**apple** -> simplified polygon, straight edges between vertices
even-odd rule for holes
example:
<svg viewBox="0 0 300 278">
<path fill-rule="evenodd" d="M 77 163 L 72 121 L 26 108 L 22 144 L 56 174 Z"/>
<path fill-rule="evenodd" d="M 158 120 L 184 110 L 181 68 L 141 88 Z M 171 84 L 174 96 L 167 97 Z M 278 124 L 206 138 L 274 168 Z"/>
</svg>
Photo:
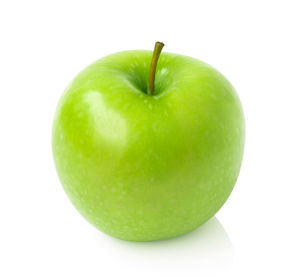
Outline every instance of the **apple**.
<svg viewBox="0 0 300 278">
<path fill-rule="evenodd" d="M 95 62 L 79 73 L 66 89 L 58 104 L 53 125 L 52 148 L 57 172 L 64 189 L 72 203 L 83 216 L 98 229 L 116 238 L 133 241 L 149 241 L 169 238 L 184 234 L 196 228 L 214 216 L 228 198 L 237 180 L 242 160 L 244 144 L 244 117 L 240 101 L 234 89 L 224 76 L 207 64 L 191 57 L 164 52 L 159 55 L 164 44 L 157 42 L 154 52 L 143 50 L 125 51 L 110 55 Z"/>
</svg>

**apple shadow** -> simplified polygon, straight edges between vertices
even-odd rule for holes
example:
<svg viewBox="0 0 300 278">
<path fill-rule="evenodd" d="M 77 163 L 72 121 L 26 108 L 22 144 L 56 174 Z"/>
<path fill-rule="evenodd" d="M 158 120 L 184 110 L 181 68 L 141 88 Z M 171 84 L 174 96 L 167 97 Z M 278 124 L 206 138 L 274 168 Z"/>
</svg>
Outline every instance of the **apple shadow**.
<svg viewBox="0 0 300 278">
<path fill-rule="evenodd" d="M 222 225 L 216 217 L 215 216 L 197 229 L 187 234 L 170 239 L 150 242 L 130 242 L 112 238 L 112 243 L 118 245 L 117 248 L 122 250 L 127 255 L 139 256 L 143 260 L 158 260 L 162 263 L 172 261 L 173 263 L 177 261 L 181 263 L 185 261 L 191 264 L 200 265 L 204 266 L 205 265 L 216 267 L 228 266 L 233 261 L 234 249 L 229 237 Z"/>
</svg>

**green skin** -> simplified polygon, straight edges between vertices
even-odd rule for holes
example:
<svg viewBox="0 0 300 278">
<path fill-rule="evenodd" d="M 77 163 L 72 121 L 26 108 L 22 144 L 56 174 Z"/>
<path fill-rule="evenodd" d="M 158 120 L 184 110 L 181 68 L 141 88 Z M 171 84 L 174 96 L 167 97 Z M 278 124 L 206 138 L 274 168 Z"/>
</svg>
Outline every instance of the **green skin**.
<svg viewBox="0 0 300 278">
<path fill-rule="evenodd" d="M 169 238 L 184 234 L 198 227 L 212 217 L 220 208 L 228 198 L 237 179 L 242 160 L 244 143 L 244 118 L 242 108 L 238 97 L 230 83 L 217 71 L 201 61 L 185 56 L 162 52 L 157 65 L 154 96 L 147 94 L 147 83 L 152 51 L 135 50 L 117 53 L 100 59 L 82 71 L 69 85 L 58 104 L 53 126 L 53 151 L 56 168 L 64 189 L 75 207 L 89 222 L 102 231 L 114 237 L 132 241 L 149 241 Z"/>
</svg>

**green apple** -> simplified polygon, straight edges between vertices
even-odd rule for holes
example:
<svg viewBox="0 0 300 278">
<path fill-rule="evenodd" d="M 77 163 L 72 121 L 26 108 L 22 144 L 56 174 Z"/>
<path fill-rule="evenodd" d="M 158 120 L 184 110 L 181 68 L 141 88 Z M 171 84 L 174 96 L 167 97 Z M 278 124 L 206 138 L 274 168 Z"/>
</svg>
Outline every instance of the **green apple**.
<svg viewBox="0 0 300 278">
<path fill-rule="evenodd" d="M 53 126 L 52 146 L 56 168 L 64 189 L 73 204 L 82 215 L 97 228 L 113 237 L 134 241 L 147 241 L 171 238 L 191 231 L 210 219 L 220 208 L 228 198 L 236 182 L 242 161 L 244 142 L 244 117 L 239 99 L 232 85 L 216 70 L 207 64 L 190 57 L 168 53 L 159 54 L 163 45 L 157 43 L 154 53 L 143 50 L 125 51 L 110 55 L 95 62 L 78 74 L 65 91 L 58 105 Z"/>
</svg>

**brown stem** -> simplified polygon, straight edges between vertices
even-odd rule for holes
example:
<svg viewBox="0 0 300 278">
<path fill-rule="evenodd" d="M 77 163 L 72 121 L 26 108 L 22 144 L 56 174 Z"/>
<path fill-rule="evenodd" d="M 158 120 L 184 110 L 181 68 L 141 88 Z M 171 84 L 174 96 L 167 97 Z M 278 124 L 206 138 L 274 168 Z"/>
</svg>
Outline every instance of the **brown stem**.
<svg viewBox="0 0 300 278">
<path fill-rule="evenodd" d="M 156 69 L 159 57 L 163 47 L 164 47 L 164 44 L 161 42 L 157 42 L 155 43 L 155 47 L 154 49 L 151 63 L 150 67 L 148 83 L 148 93 L 149 95 L 153 95 L 154 93 L 154 89 L 155 77 Z"/>
</svg>

